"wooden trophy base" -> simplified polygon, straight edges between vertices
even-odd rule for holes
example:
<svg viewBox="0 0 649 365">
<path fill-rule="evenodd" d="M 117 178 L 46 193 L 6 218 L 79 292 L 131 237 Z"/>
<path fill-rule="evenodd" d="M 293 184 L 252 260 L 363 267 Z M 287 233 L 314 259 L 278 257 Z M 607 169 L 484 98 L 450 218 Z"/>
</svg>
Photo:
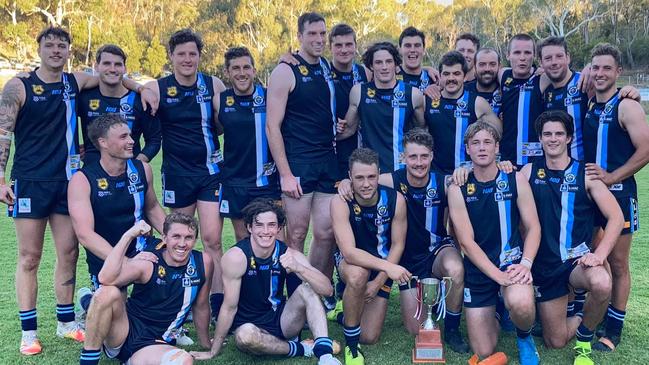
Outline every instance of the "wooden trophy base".
<svg viewBox="0 0 649 365">
<path fill-rule="evenodd" d="M 420 329 L 419 334 L 416 336 L 415 347 L 412 352 L 412 363 L 446 363 L 444 356 L 443 347 L 441 340 L 441 334 L 439 329 L 429 330 Z"/>
</svg>

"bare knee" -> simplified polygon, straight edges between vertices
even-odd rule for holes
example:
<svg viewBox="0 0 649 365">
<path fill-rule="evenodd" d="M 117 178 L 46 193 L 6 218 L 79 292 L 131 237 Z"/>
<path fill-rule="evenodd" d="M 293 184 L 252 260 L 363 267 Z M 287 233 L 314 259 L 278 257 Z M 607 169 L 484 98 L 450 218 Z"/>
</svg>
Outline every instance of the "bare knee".
<svg viewBox="0 0 649 365">
<path fill-rule="evenodd" d="M 598 270 L 589 277 L 589 287 L 590 294 L 594 297 L 603 299 L 609 297 L 611 293 L 612 287 L 612 282 L 611 277 L 606 270 L 602 269 Z"/>
<path fill-rule="evenodd" d="M 524 317 L 535 316 L 535 308 L 534 301 L 522 296 L 517 295 L 512 298 L 508 301 L 506 306 L 509 311 L 518 315 L 519 316 Z"/>
<path fill-rule="evenodd" d="M 367 284 L 369 275 L 368 271 L 362 268 L 358 267 L 353 267 L 348 265 L 345 274 L 345 282 L 346 286 L 352 288 L 356 290 L 364 290 Z"/>
<path fill-rule="evenodd" d="M 288 235 L 292 244 L 297 245 L 303 245 L 306 238 L 308 229 L 308 225 L 304 225 L 300 223 L 301 224 L 293 224 L 288 231 Z"/>
<path fill-rule="evenodd" d="M 304 303 L 311 302 L 315 300 L 319 302 L 319 297 L 312 288 L 311 286 L 306 284 L 307 283 L 301 283 L 297 288 L 293 294 L 294 295 L 298 294 L 302 299 Z"/>
<path fill-rule="evenodd" d="M 554 335 L 543 339 L 545 343 L 545 344 L 548 348 L 553 349 L 559 349 L 563 348 L 567 345 L 568 341 L 568 340 L 567 336 L 562 336 Z"/>
<path fill-rule="evenodd" d="M 116 302 L 123 302 L 123 298 L 121 290 L 115 286 L 101 286 L 94 294 L 91 302 L 90 309 L 103 310 L 112 306 Z"/>
<path fill-rule="evenodd" d="M 189 353 L 184 350 L 180 349 L 174 349 L 166 352 L 163 356 L 160 362 L 161 365 L 193 365 L 193 357 Z"/>
<path fill-rule="evenodd" d="M 221 237 L 216 233 L 208 232 L 204 232 L 201 236 L 205 249 L 213 255 L 213 253 L 222 253 L 222 246 Z"/>
<path fill-rule="evenodd" d="M 313 240 L 318 244 L 325 244 L 329 243 L 329 244 L 333 245 L 334 241 L 333 229 L 332 229 L 331 225 L 322 225 L 320 226 L 314 226 L 313 233 Z"/>
<path fill-rule="evenodd" d="M 241 350 L 245 350 L 244 351 L 252 349 L 258 342 L 258 331 L 257 327 L 249 323 L 247 323 L 242 325 L 236 329 L 234 334 L 236 346 Z"/>
<path fill-rule="evenodd" d="M 609 262 L 611 269 L 611 275 L 614 277 L 621 277 L 629 275 L 629 265 L 628 258 L 619 258 L 612 256 L 609 257 Z"/>
<path fill-rule="evenodd" d="M 32 272 L 37 271 L 42 257 L 42 252 L 38 250 L 21 249 L 19 252 L 19 266 L 22 271 Z"/>
<path fill-rule="evenodd" d="M 368 330 L 363 330 L 360 337 L 359 341 L 363 344 L 371 345 L 375 344 L 379 341 L 380 335 L 380 331 Z"/>
<path fill-rule="evenodd" d="M 462 261 L 450 260 L 444 266 L 444 271 L 445 276 L 451 277 L 453 286 L 459 285 L 463 286 L 464 280 L 464 267 Z"/>
</svg>

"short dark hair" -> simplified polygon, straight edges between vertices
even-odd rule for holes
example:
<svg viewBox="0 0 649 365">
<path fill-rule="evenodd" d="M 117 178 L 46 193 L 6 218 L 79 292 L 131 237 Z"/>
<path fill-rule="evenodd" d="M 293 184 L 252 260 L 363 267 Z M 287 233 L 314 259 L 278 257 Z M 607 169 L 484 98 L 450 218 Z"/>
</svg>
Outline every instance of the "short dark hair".
<svg viewBox="0 0 649 365">
<path fill-rule="evenodd" d="M 420 145 L 425 147 L 432 151 L 434 144 L 433 138 L 429 132 L 425 129 L 420 127 L 416 127 L 406 132 L 403 138 L 403 146 L 405 147 L 408 143 L 412 143 Z"/>
<path fill-rule="evenodd" d="M 498 51 L 494 48 L 490 47 L 485 47 L 481 48 L 476 52 L 474 62 L 477 63 L 477 59 L 480 54 L 483 53 L 492 52 L 496 54 L 498 63 L 500 64 L 500 55 Z"/>
<path fill-rule="evenodd" d="M 475 34 L 466 32 L 461 34 L 457 37 L 455 41 L 455 46 L 459 40 L 468 40 L 472 42 L 475 46 L 476 50 L 480 49 L 481 44 L 480 40 Z"/>
<path fill-rule="evenodd" d="M 297 23 L 298 27 L 298 33 L 303 33 L 304 30 L 307 23 L 325 22 L 326 24 L 324 17 L 318 13 L 314 12 L 306 12 L 308 13 L 303 13 L 298 19 Z"/>
<path fill-rule="evenodd" d="M 541 136 L 543 129 L 544 125 L 549 122 L 558 122 L 563 125 L 565 130 L 568 137 L 573 137 L 574 131 L 573 117 L 565 111 L 561 110 L 547 110 L 539 115 L 535 121 L 535 129 L 539 137 Z"/>
<path fill-rule="evenodd" d="M 412 26 L 409 26 L 402 31 L 399 37 L 399 46 L 401 46 L 402 42 L 405 37 L 420 37 L 422 40 L 422 44 L 425 48 L 425 35 L 423 32 Z"/>
<path fill-rule="evenodd" d="M 615 61 L 617 66 L 620 66 L 622 63 L 622 58 L 620 50 L 615 46 L 609 43 L 599 43 L 592 49 L 591 54 L 591 59 L 597 56 L 602 56 L 607 55 L 612 56 Z"/>
<path fill-rule="evenodd" d="M 537 53 L 541 58 L 542 50 L 542 49 L 548 46 L 558 46 L 563 47 L 564 50 L 567 55 L 569 53 L 567 43 L 564 37 L 552 36 L 550 36 L 540 41 L 537 46 Z"/>
<path fill-rule="evenodd" d="M 98 140 L 106 137 L 109 130 L 114 126 L 120 124 L 128 124 L 119 114 L 113 113 L 108 113 L 100 116 L 95 119 L 88 125 L 87 132 L 89 138 L 97 149 L 101 149 L 100 148 Z"/>
<path fill-rule="evenodd" d="M 69 32 L 63 28 L 58 26 L 49 26 L 41 31 L 38 35 L 36 39 L 37 43 L 41 44 L 40 43 L 42 39 L 52 37 L 57 38 L 71 44 L 71 37 Z"/>
<path fill-rule="evenodd" d="M 286 215 L 283 209 L 278 202 L 272 199 L 268 198 L 256 198 L 246 206 L 244 208 L 242 211 L 244 220 L 246 226 L 251 226 L 255 221 L 257 216 L 262 213 L 271 212 L 275 214 L 277 218 L 278 226 L 283 227 L 286 223 Z"/>
<path fill-rule="evenodd" d="M 358 148 L 352 152 L 349 158 L 349 171 L 351 171 L 354 163 L 359 163 L 367 165 L 376 165 L 379 169 L 379 156 L 377 152 L 368 148 Z"/>
<path fill-rule="evenodd" d="M 479 132 L 484 130 L 491 134 L 494 139 L 496 143 L 499 143 L 501 139 L 501 135 L 495 127 L 489 123 L 479 118 L 475 123 L 471 124 L 467 129 L 464 135 L 464 139 L 463 141 L 466 146 L 471 139 Z"/>
<path fill-rule="evenodd" d="M 168 43 L 169 53 L 173 53 L 175 49 L 178 45 L 191 42 L 195 43 L 200 54 L 204 46 L 201 36 L 197 33 L 188 28 L 184 28 L 173 33 L 170 38 Z"/>
<path fill-rule="evenodd" d="M 394 61 L 396 65 L 400 65 L 402 61 L 399 53 L 396 47 L 392 43 L 388 42 L 378 42 L 371 45 L 363 54 L 362 59 L 364 64 L 368 69 L 372 70 L 372 66 L 375 53 L 379 51 L 384 50 L 390 53 L 393 57 Z"/>
<path fill-rule="evenodd" d="M 508 43 L 508 53 L 511 52 L 511 48 L 512 42 L 516 40 L 523 41 L 531 41 L 533 46 L 533 52 L 536 52 L 536 43 L 534 39 L 529 35 L 525 33 L 518 33 L 511 38 Z"/>
<path fill-rule="evenodd" d="M 112 54 L 118 56 L 122 58 L 124 63 L 126 63 L 127 57 L 127 56 L 123 50 L 118 46 L 113 44 L 107 44 L 103 45 L 97 50 L 96 55 L 96 62 L 100 64 L 101 60 L 102 53 L 107 53 Z"/>
<path fill-rule="evenodd" d="M 329 44 L 331 45 L 334 37 L 339 36 L 349 35 L 349 34 L 353 35 L 354 42 L 356 42 L 356 36 L 355 32 L 353 28 L 347 24 L 343 23 L 340 23 L 333 26 L 330 31 L 328 37 Z"/>
<path fill-rule="evenodd" d="M 194 237 L 197 238 L 199 231 L 199 226 L 197 220 L 192 216 L 179 212 L 173 212 L 166 216 L 163 225 L 163 234 L 167 235 L 171 227 L 171 225 L 175 223 L 184 225 L 190 228 L 190 230 L 194 232 Z"/>
<path fill-rule="evenodd" d="M 244 57 L 249 57 L 251 61 L 253 68 L 255 64 L 254 59 L 247 47 L 233 47 L 228 49 L 224 55 L 224 60 L 225 68 L 228 68 L 232 60 L 237 58 Z"/>
<path fill-rule="evenodd" d="M 441 74 L 443 66 L 453 66 L 457 64 L 460 64 L 463 72 L 465 75 L 468 71 L 468 66 L 465 58 L 460 52 L 456 51 L 449 51 L 442 56 L 439 66 L 438 70 Z"/>
</svg>

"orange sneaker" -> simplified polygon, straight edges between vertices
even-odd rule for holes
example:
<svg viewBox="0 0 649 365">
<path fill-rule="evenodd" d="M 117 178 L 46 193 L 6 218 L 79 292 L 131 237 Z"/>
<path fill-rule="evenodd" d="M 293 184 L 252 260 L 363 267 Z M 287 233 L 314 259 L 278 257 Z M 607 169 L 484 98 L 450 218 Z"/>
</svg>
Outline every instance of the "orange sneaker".
<svg viewBox="0 0 649 365">
<path fill-rule="evenodd" d="M 80 328 L 79 324 L 75 321 L 71 322 L 65 323 L 58 323 L 56 334 L 58 337 L 70 339 L 83 343 L 85 339 L 85 331 Z"/>
<path fill-rule="evenodd" d="M 35 335 L 33 336 L 24 336 L 21 341 L 20 349 L 20 353 L 23 355 L 29 356 L 38 354 L 42 352 L 42 345 L 38 339 Z"/>
</svg>

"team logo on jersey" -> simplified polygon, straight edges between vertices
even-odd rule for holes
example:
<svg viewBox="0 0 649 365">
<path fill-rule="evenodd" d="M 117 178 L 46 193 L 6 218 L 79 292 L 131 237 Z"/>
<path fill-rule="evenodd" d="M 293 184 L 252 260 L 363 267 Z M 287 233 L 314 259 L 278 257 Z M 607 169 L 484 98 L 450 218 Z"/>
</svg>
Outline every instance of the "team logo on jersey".
<svg viewBox="0 0 649 365">
<path fill-rule="evenodd" d="M 108 188 L 108 184 L 107 179 L 103 178 L 99 178 L 101 179 L 97 179 L 97 187 L 102 190 L 106 190 Z"/>
<path fill-rule="evenodd" d="M 566 173 L 564 181 L 569 184 L 576 182 L 575 181 L 575 175 L 571 173 L 567 174 Z"/>
<path fill-rule="evenodd" d="M 250 262 L 249 265 L 252 269 L 256 269 L 256 264 L 255 259 L 252 255 L 250 258 Z"/>
<path fill-rule="evenodd" d="M 403 75 L 399 74 L 396 75 L 396 80 L 398 80 L 402 81 L 403 79 Z"/>
<path fill-rule="evenodd" d="M 403 183 L 400 183 L 400 189 L 403 194 L 406 194 L 408 190 L 407 185 Z"/>
<path fill-rule="evenodd" d="M 100 100 L 98 99 L 92 99 L 90 100 L 89 101 L 89 108 L 94 111 L 95 111 L 99 108 L 100 104 Z"/>
<path fill-rule="evenodd" d="M 356 215 L 360 215 L 361 211 L 361 209 L 359 205 L 358 204 L 354 204 L 353 206 L 353 210 L 355 214 Z"/>
<path fill-rule="evenodd" d="M 553 93 L 550 91 L 549 93 L 548 91 L 547 97 L 547 101 L 550 102 L 551 102 L 553 97 Z"/>
<path fill-rule="evenodd" d="M 542 168 L 541 168 L 537 170 L 537 177 L 541 179 L 544 179 L 546 177 L 546 173 L 544 169 Z"/>
<path fill-rule="evenodd" d="M 164 241 L 162 241 L 156 245 L 155 250 L 159 250 L 163 248 L 166 245 Z"/>
<path fill-rule="evenodd" d="M 438 108 L 440 104 L 440 100 L 438 99 L 433 99 L 435 100 L 431 100 L 431 107 L 436 108 Z"/>
<path fill-rule="evenodd" d="M 500 191 L 504 191 L 508 190 L 508 182 L 504 180 L 501 180 L 497 182 L 497 189 Z"/>
<path fill-rule="evenodd" d="M 158 275 L 160 278 L 164 278 L 166 274 L 166 271 L 164 267 L 163 266 L 159 266 L 158 269 Z"/>
<path fill-rule="evenodd" d="M 498 92 L 496 91 L 493 95 L 493 102 L 496 103 L 500 103 L 502 99 L 500 92 Z"/>
<path fill-rule="evenodd" d="M 400 90 L 399 90 L 394 93 L 395 99 L 400 100 L 402 100 L 404 97 L 404 92 Z"/>
<path fill-rule="evenodd" d="M 235 101 L 233 97 L 231 96 L 227 96 L 226 99 L 226 106 L 230 106 L 234 105 Z"/>
<path fill-rule="evenodd" d="M 254 107 L 255 106 L 259 106 L 263 105 L 264 101 L 263 97 L 260 95 L 258 95 L 253 98 Z"/>
<path fill-rule="evenodd" d="M 131 105 L 127 103 L 124 103 L 120 105 L 120 108 L 121 112 L 125 113 L 129 113 L 133 110 L 132 109 Z"/>
<path fill-rule="evenodd" d="M 568 94 L 571 96 L 576 96 L 578 92 L 578 90 L 576 86 L 573 86 L 568 89 Z"/>
<path fill-rule="evenodd" d="M 468 195 L 473 195 L 475 193 L 476 189 L 475 184 L 471 183 L 470 182 L 467 186 L 466 190 Z"/>
<path fill-rule="evenodd" d="M 464 100 L 460 100 L 457 102 L 457 106 L 459 110 L 466 110 L 467 106 L 467 104 Z"/>
<path fill-rule="evenodd" d="M 194 276 L 196 272 L 196 270 L 194 266 L 190 264 L 188 264 L 186 271 L 187 275 L 190 276 Z"/>
<path fill-rule="evenodd" d="M 612 110 L 613 109 L 613 105 L 611 104 L 607 104 L 604 110 L 604 111 L 605 114 L 609 114 Z"/>
<path fill-rule="evenodd" d="M 32 89 L 35 95 L 41 95 L 44 91 L 44 89 L 42 85 L 32 85 Z"/>
<path fill-rule="evenodd" d="M 508 86 L 513 82 L 513 78 L 509 77 L 505 80 L 504 85 Z"/>
<path fill-rule="evenodd" d="M 135 184 L 140 182 L 140 181 L 139 177 L 137 173 L 133 172 L 128 175 L 128 180 L 129 178 L 130 183 Z"/>
<path fill-rule="evenodd" d="M 177 93 L 177 88 L 174 86 L 172 86 L 167 88 L 167 95 L 171 97 L 173 97 L 177 96 L 178 92 Z"/>
<path fill-rule="evenodd" d="M 204 95 L 207 94 L 207 89 L 205 85 L 202 84 L 198 86 L 198 92 L 200 95 Z"/>
<path fill-rule="evenodd" d="M 377 212 L 379 216 L 386 216 L 387 214 L 387 207 L 383 205 L 378 207 Z"/>
<path fill-rule="evenodd" d="M 431 188 L 427 190 L 426 194 L 427 198 L 432 198 L 436 197 L 437 193 L 436 189 L 432 188 Z"/>
<path fill-rule="evenodd" d="M 367 91 L 367 96 L 371 98 L 373 98 L 374 97 L 376 92 L 375 91 L 374 89 L 370 88 L 368 88 Z"/>
<path fill-rule="evenodd" d="M 298 68 L 298 69 L 303 76 L 307 76 L 309 73 L 309 71 L 307 67 L 303 65 L 299 65 Z"/>
</svg>

